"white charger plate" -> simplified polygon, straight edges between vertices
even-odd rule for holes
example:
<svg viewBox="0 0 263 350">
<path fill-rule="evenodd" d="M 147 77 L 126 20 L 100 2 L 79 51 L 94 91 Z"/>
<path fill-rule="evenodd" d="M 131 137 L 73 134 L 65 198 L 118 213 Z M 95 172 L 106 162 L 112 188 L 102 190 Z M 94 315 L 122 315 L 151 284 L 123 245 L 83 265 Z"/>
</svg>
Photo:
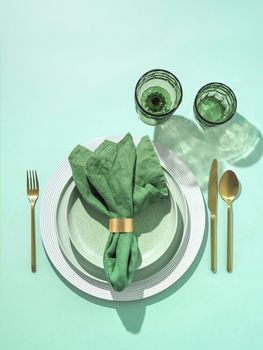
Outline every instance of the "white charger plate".
<svg viewBox="0 0 263 350">
<path fill-rule="evenodd" d="M 59 244 L 57 226 L 57 210 L 65 185 L 71 180 L 71 170 L 67 159 L 63 162 L 51 178 L 41 201 L 40 222 L 43 245 L 51 261 L 62 276 L 77 288 L 88 294 L 107 300 L 123 301 L 140 299 L 148 297 L 158 293 L 165 289 L 177 281 L 187 270 L 191 265 L 195 258 L 200 248 L 204 234 L 205 220 L 205 209 L 201 191 L 197 184 L 193 175 L 184 163 L 171 151 L 165 147 L 153 142 L 163 168 L 174 177 L 186 201 L 189 212 L 189 219 L 185 229 L 184 237 L 189 237 L 183 240 L 179 250 L 163 268 L 147 278 L 132 283 L 122 292 L 116 292 L 107 281 L 100 280 L 81 272 L 72 265 L 64 255 Z M 88 144 L 87 148 L 94 150 L 105 138 L 101 138 Z M 115 142 L 120 140 L 120 138 L 107 138 Z"/>
</svg>

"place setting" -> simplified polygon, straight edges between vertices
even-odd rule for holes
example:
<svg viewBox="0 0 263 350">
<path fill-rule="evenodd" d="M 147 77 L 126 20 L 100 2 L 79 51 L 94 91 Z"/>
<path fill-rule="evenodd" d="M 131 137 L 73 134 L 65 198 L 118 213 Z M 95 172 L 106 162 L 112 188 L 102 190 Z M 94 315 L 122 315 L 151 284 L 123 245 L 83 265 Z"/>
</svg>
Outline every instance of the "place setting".
<svg viewBox="0 0 263 350">
<path fill-rule="evenodd" d="M 178 282 L 187 272 L 193 264 L 205 239 L 206 217 L 207 208 L 210 212 L 211 271 L 215 273 L 217 269 L 217 204 L 218 193 L 227 204 L 227 221 L 226 225 L 227 245 L 227 272 L 233 272 L 233 236 L 232 202 L 238 197 L 240 190 L 239 182 L 235 173 L 228 169 L 218 181 L 218 159 L 213 159 L 209 176 L 207 207 L 204 194 L 191 168 L 179 157 L 175 151 L 163 144 L 151 139 L 148 135 L 139 138 L 128 132 L 120 137 L 104 136 L 81 145 L 76 145 L 52 174 L 46 186 L 41 187 L 40 177 L 36 170 L 28 170 L 26 180 L 27 195 L 30 203 L 31 213 L 31 271 L 37 273 L 37 259 L 35 219 L 35 205 L 40 201 L 40 232 L 44 248 L 50 261 L 62 277 L 73 286 L 84 293 L 104 300 L 123 301 L 139 300 L 158 294 Z M 150 126 L 165 125 L 174 115 L 183 98 L 182 86 L 178 78 L 172 73 L 162 69 L 156 69 L 145 73 L 138 81 L 135 87 L 135 108 L 140 119 Z M 224 84 L 212 82 L 206 85 L 199 90 L 195 98 L 193 112 L 199 126 L 203 128 L 215 128 L 235 117 L 237 102 L 233 91 Z"/>
</svg>

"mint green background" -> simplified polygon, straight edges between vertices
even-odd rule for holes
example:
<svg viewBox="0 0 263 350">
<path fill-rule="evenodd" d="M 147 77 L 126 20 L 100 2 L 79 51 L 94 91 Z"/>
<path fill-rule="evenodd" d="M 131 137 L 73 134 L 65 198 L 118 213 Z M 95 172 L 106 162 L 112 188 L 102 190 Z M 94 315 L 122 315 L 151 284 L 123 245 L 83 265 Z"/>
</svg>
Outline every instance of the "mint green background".
<svg viewBox="0 0 263 350">
<path fill-rule="evenodd" d="M 135 114 L 133 95 L 135 83 L 142 73 L 153 68 L 165 68 L 175 73 L 181 81 L 184 89 L 184 99 L 177 113 L 193 120 L 192 103 L 197 90 L 208 81 L 221 81 L 230 85 L 238 97 L 238 112 L 262 133 L 262 102 L 263 60 L 262 1 L 204 1 L 83 1 L 32 1 L 1 0 L 0 5 L 1 49 L 0 73 L 1 169 L 0 295 L 0 349 L 11 350 L 18 349 L 64 349 L 170 349 L 263 349 L 263 281 L 262 183 L 263 169 L 262 158 L 257 157 L 241 167 L 223 162 L 220 169 L 235 169 L 242 185 L 242 193 L 234 205 L 235 263 L 233 275 L 225 271 L 226 252 L 225 205 L 219 199 L 218 256 L 218 274 L 211 274 L 209 264 L 210 256 L 208 243 L 200 262 L 190 279 L 185 278 L 176 286 L 155 297 L 142 301 L 122 304 L 103 301 L 79 294 L 64 283 L 54 271 L 45 254 L 41 242 L 39 228 L 37 237 L 38 271 L 34 275 L 30 272 L 29 247 L 29 206 L 25 193 L 25 169 L 38 169 L 42 193 L 51 174 L 77 143 L 84 143 L 104 135 L 121 135 L 128 131 L 135 135 L 153 134 L 154 129 L 142 123 Z M 195 156 L 198 161 L 201 154 L 197 151 Z"/>
</svg>

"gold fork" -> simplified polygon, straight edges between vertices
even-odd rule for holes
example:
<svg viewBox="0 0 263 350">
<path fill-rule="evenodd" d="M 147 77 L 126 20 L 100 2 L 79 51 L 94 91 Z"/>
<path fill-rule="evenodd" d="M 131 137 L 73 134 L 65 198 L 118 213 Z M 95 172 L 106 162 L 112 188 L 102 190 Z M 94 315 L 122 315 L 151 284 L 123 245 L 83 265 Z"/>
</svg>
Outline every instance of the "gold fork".
<svg viewBox="0 0 263 350">
<path fill-rule="evenodd" d="M 37 174 L 36 170 L 34 171 L 29 170 L 31 171 L 27 171 L 27 194 L 29 201 L 31 205 L 31 270 L 32 272 L 36 272 L 36 248 L 35 229 L 35 204 L 37 200 L 39 193 L 39 186 Z"/>
</svg>

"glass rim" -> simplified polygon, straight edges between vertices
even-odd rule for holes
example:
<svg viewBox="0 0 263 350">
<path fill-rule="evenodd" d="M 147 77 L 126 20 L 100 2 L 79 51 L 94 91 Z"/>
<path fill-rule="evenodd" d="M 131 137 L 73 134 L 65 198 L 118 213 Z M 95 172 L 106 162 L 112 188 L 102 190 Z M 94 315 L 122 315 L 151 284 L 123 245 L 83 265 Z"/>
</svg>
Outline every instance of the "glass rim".
<svg viewBox="0 0 263 350">
<path fill-rule="evenodd" d="M 142 112 L 146 114 L 156 118 L 169 116 L 170 115 L 174 113 L 181 103 L 183 96 L 183 91 L 182 86 L 179 80 L 174 74 L 167 70 L 163 69 L 151 69 L 143 74 L 139 79 L 136 84 L 135 89 L 134 98 L 135 96 L 135 101 L 137 106 L 141 111 Z M 174 78 L 176 82 L 179 87 L 180 93 L 181 91 L 180 97 L 177 104 L 176 105 L 171 111 L 161 114 L 154 114 L 145 110 L 141 105 L 138 99 L 137 94 L 136 92 L 139 84 L 143 78 L 150 73 L 154 72 L 158 72 L 156 71 L 164 72 L 162 73 L 167 73 L 172 76 L 173 80 Z"/>
<path fill-rule="evenodd" d="M 218 125 L 223 124 L 230 120 L 233 117 L 237 110 L 237 99 L 234 92 L 233 91 L 230 87 L 223 83 L 217 82 L 216 81 L 214 82 L 208 83 L 201 87 L 196 94 L 194 101 L 193 108 L 194 106 L 194 111 L 197 115 L 199 119 L 200 119 L 206 123 L 212 125 Z M 206 88 L 214 84 L 219 85 L 225 88 L 229 91 L 233 98 L 235 107 L 234 111 L 232 112 L 226 120 L 219 122 L 211 122 L 203 117 L 199 112 L 196 106 L 197 106 L 197 99 L 199 94 Z"/>
</svg>

